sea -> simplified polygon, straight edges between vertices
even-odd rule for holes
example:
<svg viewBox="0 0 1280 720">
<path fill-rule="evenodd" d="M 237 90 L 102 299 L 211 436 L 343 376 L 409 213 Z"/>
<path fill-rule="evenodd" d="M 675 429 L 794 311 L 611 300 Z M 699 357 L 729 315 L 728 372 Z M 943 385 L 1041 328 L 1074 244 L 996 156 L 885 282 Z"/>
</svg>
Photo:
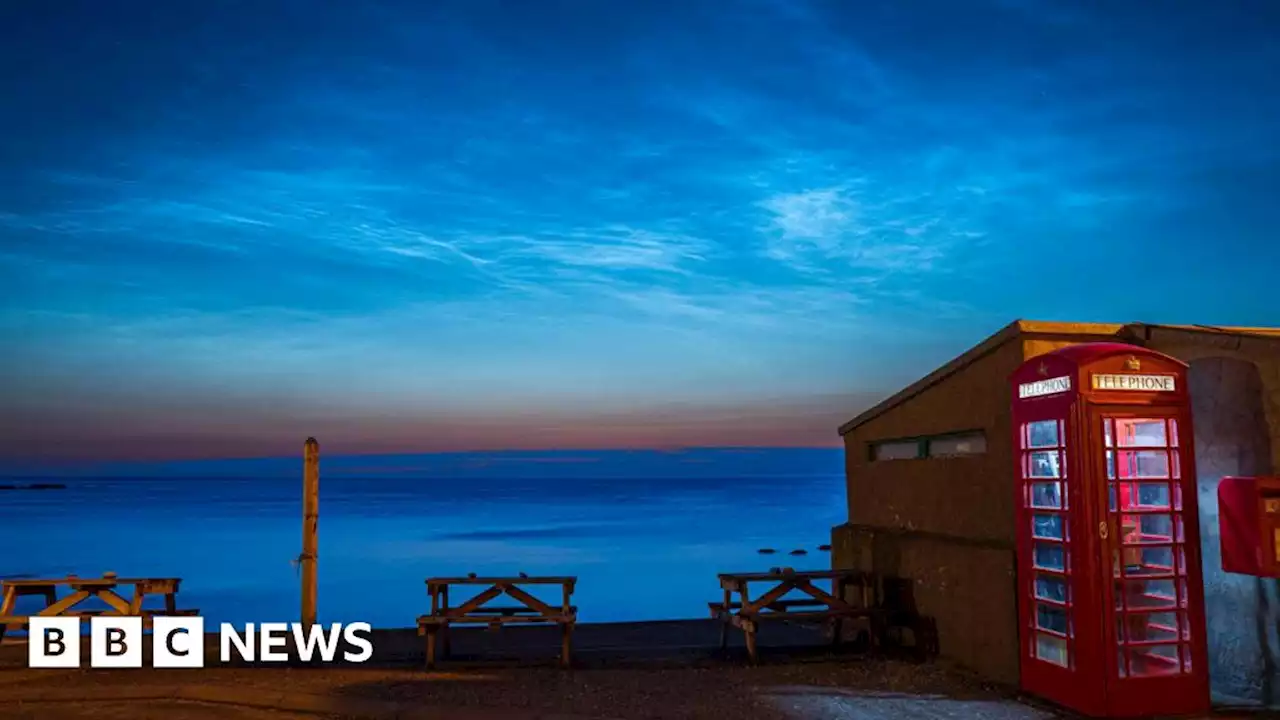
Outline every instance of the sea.
<svg viewBox="0 0 1280 720">
<path fill-rule="evenodd" d="M 720 598 L 717 573 L 830 567 L 830 529 L 847 518 L 841 449 L 710 449 L 706 450 L 501 453 L 324 458 L 321 463 L 317 609 L 321 622 L 368 622 L 377 627 L 408 627 L 430 607 L 424 579 L 439 576 L 574 575 L 578 580 L 574 599 L 582 623 L 707 617 L 706 602 Z M 300 457 L 279 459 L 93 467 L 33 481 L 66 484 L 62 490 L 0 489 L 0 578 L 96 576 L 111 570 L 121 577 L 182 577 L 179 606 L 199 609 L 208 622 L 253 623 L 296 620 L 299 614 L 302 486 Z M 33 477 L 0 479 L 19 486 Z"/>
</svg>

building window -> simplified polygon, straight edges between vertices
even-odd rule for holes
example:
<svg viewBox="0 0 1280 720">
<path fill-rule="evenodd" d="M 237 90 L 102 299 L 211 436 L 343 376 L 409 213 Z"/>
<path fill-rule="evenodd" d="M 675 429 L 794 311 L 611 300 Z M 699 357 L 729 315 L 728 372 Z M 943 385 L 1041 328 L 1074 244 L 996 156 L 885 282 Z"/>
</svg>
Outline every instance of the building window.
<svg viewBox="0 0 1280 720">
<path fill-rule="evenodd" d="M 925 456 L 923 444 L 918 439 L 896 440 L 871 443 L 871 456 L 874 461 L 917 459 Z"/>
<path fill-rule="evenodd" d="M 930 458 L 949 458 L 984 454 L 986 450 L 986 436 L 981 430 L 931 436 L 877 441 L 869 444 L 870 456 L 873 461 L 904 460 Z"/>
<path fill-rule="evenodd" d="M 985 454 L 986 450 L 986 438 L 983 432 L 968 432 L 959 434 L 929 438 L 927 452 L 928 457 L 950 457 Z"/>
</svg>

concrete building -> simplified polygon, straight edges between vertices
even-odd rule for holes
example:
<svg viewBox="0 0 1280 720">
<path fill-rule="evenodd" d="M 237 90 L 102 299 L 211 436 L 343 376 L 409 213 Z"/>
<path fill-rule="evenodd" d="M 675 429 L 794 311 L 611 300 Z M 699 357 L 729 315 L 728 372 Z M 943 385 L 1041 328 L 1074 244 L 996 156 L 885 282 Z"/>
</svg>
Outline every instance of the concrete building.
<svg viewBox="0 0 1280 720">
<path fill-rule="evenodd" d="M 1025 360 L 1068 345 L 1091 342 L 1123 342 L 1146 347 L 1188 362 L 1193 409 L 1211 682 L 1214 693 L 1226 697 L 1276 702 L 1272 687 L 1280 660 L 1280 583 L 1221 571 L 1216 488 L 1224 475 L 1266 475 L 1280 470 L 1280 329 L 1138 324 L 1099 324 L 1017 321 L 839 428 L 845 444 L 848 522 L 833 529 L 833 562 L 837 566 L 872 570 L 914 579 L 919 611 L 936 618 L 942 654 L 992 679 L 1017 684 L 1019 660 L 1015 571 L 1014 480 L 1009 377 Z"/>
</svg>

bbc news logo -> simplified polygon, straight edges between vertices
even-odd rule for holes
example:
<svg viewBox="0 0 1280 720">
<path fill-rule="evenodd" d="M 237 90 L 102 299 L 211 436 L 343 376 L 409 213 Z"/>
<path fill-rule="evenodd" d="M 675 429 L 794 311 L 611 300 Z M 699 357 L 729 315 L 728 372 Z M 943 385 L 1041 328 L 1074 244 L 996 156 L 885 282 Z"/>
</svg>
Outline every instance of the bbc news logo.
<svg viewBox="0 0 1280 720">
<path fill-rule="evenodd" d="M 315 659 L 328 663 L 337 661 L 341 647 L 341 661 L 361 664 L 372 657 L 371 626 L 367 623 L 313 625 L 309 628 L 299 623 L 248 623 L 239 630 L 229 623 L 221 623 L 219 631 L 219 655 L 222 663 L 230 663 L 236 655 L 243 662 L 281 663 L 297 660 L 309 662 Z M 145 636 L 141 617 L 92 617 L 90 621 L 90 668 L 142 668 Z M 157 617 L 152 618 L 152 666 L 158 668 L 199 668 L 205 666 L 205 634 L 203 617 Z M 28 664 L 30 668 L 79 668 L 81 663 L 81 620 L 75 617 L 31 617 L 29 621 Z"/>
</svg>

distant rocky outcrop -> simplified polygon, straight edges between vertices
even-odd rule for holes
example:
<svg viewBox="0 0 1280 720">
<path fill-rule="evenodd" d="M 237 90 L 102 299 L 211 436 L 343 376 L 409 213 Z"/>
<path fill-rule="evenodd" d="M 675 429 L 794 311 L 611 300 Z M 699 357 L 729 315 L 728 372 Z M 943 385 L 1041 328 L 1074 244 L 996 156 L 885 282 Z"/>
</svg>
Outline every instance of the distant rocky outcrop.
<svg viewBox="0 0 1280 720">
<path fill-rule="evenodd" d="M 0 484 L 0 490 L 49 490 L 66 489 L 67 485 L 60 483 L 33 483 L 24 485 L 14 484 Z"/>
</svg>

